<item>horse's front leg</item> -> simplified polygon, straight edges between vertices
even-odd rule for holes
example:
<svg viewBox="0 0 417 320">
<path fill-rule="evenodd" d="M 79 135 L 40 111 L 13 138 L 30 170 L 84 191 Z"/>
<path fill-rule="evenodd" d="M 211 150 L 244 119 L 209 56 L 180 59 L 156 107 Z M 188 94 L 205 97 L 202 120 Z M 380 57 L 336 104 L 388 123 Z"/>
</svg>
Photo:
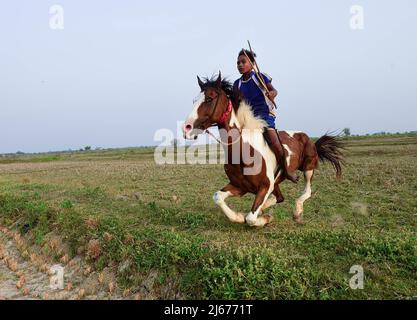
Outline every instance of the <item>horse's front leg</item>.
<svg viewBox="0 0 417 320">
<path fill-rule="evenodd" d="M 268 198 L 272 191 L 269 186 L 266 185 L 261 187 L 256 195 L 251 211 L 246 217 L 246 221 L 248 225 L 255 227 L 261 227 L 271 222 L 273 217 L 269 215 L 263 215 L 258 217 L 266 203 Z"/>
<path fill-rule="evenodd" d="M 245 218 L 244 214 L 235 212 L 226 204 L 225 200 L 229 197 L 241 196 L 245 193 L 240 189 L 228 183 L 222 190 L 215 193 L 213 197 L 214 202 L 219 206 L 231 222 L 245 224 Z"/>
</svg>

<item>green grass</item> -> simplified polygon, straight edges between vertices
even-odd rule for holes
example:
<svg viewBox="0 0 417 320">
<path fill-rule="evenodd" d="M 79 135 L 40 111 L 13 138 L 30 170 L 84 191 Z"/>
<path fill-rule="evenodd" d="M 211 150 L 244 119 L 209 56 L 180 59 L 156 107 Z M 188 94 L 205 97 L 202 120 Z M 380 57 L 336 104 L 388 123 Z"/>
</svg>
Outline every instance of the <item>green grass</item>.
<svg viewBox="0 0 417 320">
<path fill-rule="evenodd" d="M 129 151 L 91 152 L 43 163 L 17 160 L 12 163 L 0 165 L 0 222 L 19 229 L 21 233 L 34 235 L 35 242 L 40 243 L 50 231 L 59 232 L 74 255 L 92 239 L 98 240 L 102 248 L 100 257 L 91 261 L 99 271 L 107 266 L 127 266 L 117 274 L 121 287 L 136 287 L 152 272 L 158 272 L 158 291 L 173 283 L 184 298 L 222 299 L 392 299 L 417 297 L 417 176 L 416 171 L 417 137 L 400 135 L 362 139 L 348 139 L 347 162 L 342 180 L 336 181 L 333 168 L 323 164 L 316 173 L 313 185 L 313 197 L 305 203 L 304 217 L 306 224 L 302 226 L 294 224 L 291 218 L 295 200 L 300 194 L 304 186 L 284 183 L 282 189 L 286 202 L 270 210 L 276 220 L 270 225 L 261 229 L 252 229 L 244 225 L 232 225 L 212 202 L 212 194 L 228 183 L 221 165 L 154 165 L 152 153 Z M 349 287 L 350 269 L 354 265 L 362 265 L 365 273 L 364 290 L 353 290 Z M 231 207 L 243 212 L 249 211 L 254 196 L 227 200 Z"/>
</svg>

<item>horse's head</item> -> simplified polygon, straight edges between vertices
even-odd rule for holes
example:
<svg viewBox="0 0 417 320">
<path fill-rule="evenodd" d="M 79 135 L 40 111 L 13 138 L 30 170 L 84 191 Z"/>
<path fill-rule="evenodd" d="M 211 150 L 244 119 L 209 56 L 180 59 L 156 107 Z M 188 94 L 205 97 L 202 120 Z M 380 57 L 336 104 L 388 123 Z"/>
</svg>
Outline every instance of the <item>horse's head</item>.
<svg viewBox="0 0 417 320">
<path fill-rule="evenodd" d="M 197 136 L 202 133 L 207 129 L 215 124 L 221 125 L 226 119 L 231 112 L 231 103 L 225 91 L 225 88 L 229 88 L 230 84 L 226 80 L 222 80 L 220 71 L 217 80 L 213 80 L 206 79 L 203 82 L 197 75 L 198 83 L 201 89 L 201 93 L 195 102 L 192 111 L 183 125 L 183 134 L 185 139 L 197 139 Z"/>
</svg>

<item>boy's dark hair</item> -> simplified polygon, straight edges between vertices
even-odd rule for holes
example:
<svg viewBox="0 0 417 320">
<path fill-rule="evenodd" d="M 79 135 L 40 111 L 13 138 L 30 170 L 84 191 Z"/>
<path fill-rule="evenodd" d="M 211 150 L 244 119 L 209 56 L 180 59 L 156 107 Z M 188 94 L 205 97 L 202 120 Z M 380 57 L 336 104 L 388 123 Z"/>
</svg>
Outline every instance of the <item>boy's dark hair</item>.
<svg viewBox="0 0 417 320">
<path fill-rule="evenodd" d="M 244 49 L 243 49 L 239 52 L 238 57 L 239 57 L 243 55 L 244 57 L 246 52 L 247 57 L 248 56 L 252 63 L 254 62 L 256 57 L 256 53 L 251 54 L 253 53 L 252 52 L 248 50 Z"/>
</svg>

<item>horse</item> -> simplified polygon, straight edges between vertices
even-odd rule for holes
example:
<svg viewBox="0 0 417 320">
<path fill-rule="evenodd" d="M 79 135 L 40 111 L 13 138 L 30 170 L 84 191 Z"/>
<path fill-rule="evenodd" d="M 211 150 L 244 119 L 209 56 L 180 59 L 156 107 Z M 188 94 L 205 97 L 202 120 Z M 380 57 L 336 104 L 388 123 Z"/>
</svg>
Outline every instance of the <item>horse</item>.
<svg viewBox="0 0 417 320">
<path fill-rule="evenodd" d="M 199 96 L 195 101 L 192 111 L 183 124 L 182 129 L 184 138 L 188 140 L 197 139 L 198 135 L 207 132 L 210 127 L 217 126 L 220 133 L 220 140 L 225 152 L 225 159 L 224 170 L 230 182 L 219 191 L 215 192 L 213 199 L 232 223 L 246 224 L 252 227 L 262 227 L 270 223 L 273 218 L 271 214 L 264 214 L 264 210 L 285 201 L 279 186 L 286 178 L 275 156 L 264 137 L 263 132 L 267 125 L 265 121 L 254 116 L 250 106 L 243 98 L 240 92 L 228 81 L 222 78 L 220 71 L 216 80 L 215 76 L 210 79 L 197 77 L 201 91 Z M 342 151 L 343 145 L 337 137 L 327 133 L 321 137 L 314 143 L 307 134 L 299 131 L 277 131 L 285 151 L 285 163 L 290 169 L 303 171 L 304 176 L 305 188 L 302 194 L 296 201 L 293 216 L 294 222 L 304 224 L 302 217 L 304 208 L 304 202 L 311 197 L 313 176 L 319 162 L 329 162 L 335 169 L 337 178 L 341 177 L 344 160 Z M 234 211 L 226 204 L 225 200 L 230 197 L 241 197 L 248 193 L 256 194 L 250 213 L 246 214 Z M 244 150 L 248 150 L 258 161 L 251 163 L 244 161 Z M 244 173 L 257 166 L 259 168 L 249 174 Z M 240 160 L 236 161 L 236 152 Z"/>
</svg>

